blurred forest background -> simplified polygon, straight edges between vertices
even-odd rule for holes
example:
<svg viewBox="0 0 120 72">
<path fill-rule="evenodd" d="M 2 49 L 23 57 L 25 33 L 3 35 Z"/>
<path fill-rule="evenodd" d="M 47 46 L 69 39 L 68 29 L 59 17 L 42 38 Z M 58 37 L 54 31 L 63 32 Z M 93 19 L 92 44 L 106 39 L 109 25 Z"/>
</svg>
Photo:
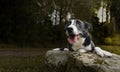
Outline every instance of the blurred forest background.
<svg viewBox="0 0 120 72">
<path fill-rule="evenodd" d="M 114 45 L 120 45 L 120 0 L 0 0 L 0 46 L 7 46 L 26 47 L 39 47 L 43 48 L 58 47 L 65 47 L 67 43 L 65 35 L 64 28 L 66 21 L 70 18 L 77 18 L 88 22 L 92 25 L 92 29 L 90 31 L 92 35 L 93 40 L 95 43 L 95 44 Z"/>
</svg>

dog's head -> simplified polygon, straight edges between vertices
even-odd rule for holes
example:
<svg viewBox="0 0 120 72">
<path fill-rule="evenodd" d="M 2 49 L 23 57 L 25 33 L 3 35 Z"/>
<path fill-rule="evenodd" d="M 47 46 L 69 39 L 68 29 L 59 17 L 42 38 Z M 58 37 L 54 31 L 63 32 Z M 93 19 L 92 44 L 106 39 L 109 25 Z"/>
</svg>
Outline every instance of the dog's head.
<svg viewBox="0 0 120 72">
<path fill-rule="evenodd" d="M 74 43 L 82 37 L 83 37 L 87 34 L 88 30 L 89 28 L 90 30 L 90 25 L 86 22 L 84 22 L 78 19 L 73 19 L 69 20 L 69 21 L 65 27 L 66 35 L 68 36 L 68 40 L 70 44 L 73 44 Z"/>
</svg>

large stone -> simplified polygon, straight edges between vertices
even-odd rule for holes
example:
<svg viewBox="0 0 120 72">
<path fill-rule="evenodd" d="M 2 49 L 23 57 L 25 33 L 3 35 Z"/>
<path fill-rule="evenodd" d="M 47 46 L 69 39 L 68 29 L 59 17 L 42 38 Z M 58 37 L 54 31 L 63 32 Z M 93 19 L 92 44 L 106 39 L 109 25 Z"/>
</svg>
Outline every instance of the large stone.
<svg viewBox="0 0 120 72">
<path fill-rule="evenodd" d="M 46 64 L 45 62 L 46 66 L 45 64 L 46 67 L 45 72 L 65 72 L 66 70 L 67 65 L 66 67 L 67 64 L 69 55 L 70 55 L 68 51 L 59 51 L 49 50 L 48 52 L 47 50 L 46 57 Z"/>
<path fill-rule="evenodd" d="M 67 51 L 57 51 L 51 50 L 47 52 L 46 55 L 46 72 L 48 71 L 51 72 L 120 72 L 120 57 L 119 55 L 115 55 L 115 54 L 111 57 L 101 57 L 93 53 L 86 53 L 80 54 L 79 52 L 75 52 L 71 53 Z"/>
</svg>

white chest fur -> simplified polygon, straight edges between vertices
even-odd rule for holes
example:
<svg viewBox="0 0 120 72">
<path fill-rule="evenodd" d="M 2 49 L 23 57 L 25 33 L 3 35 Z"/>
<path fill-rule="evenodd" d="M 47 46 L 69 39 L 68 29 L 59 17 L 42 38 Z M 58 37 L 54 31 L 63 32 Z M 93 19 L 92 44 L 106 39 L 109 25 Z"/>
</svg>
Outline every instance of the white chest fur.
<svg viewBox="0 0 120 72">
<path fill-rule="evenodd" d="M 91 50 L 91 44 L 87 46 L 84 46 L 83 44 L 85 40 L 85 38 L 81 38 L 75 43 L 74 43 L 72 47 L 74 51 L 75 50 L 76 51 L 77 50 L 81 50 L 82 52 L 86 52 Z"/>
<path fill-rule="evenodd" d="M 81 48 L 81 49 L 84 48 L 83 43 L 85 39 L 86 38 L 80 38 L 77 42 L 73 44 L 73 47 L 72 45 L 73 50 L 77 50 Z"/>
</svg>

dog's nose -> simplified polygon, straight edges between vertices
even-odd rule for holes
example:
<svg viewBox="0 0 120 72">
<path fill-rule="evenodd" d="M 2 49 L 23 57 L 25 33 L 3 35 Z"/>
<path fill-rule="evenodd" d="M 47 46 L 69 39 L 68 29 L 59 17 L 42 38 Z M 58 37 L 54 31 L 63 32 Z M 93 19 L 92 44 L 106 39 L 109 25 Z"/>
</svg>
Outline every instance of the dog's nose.
<svg viewBox="0 0 120 72">
<path fill-rule="evenodd" d="M 69 28 L 71 27 L 67 28 L 67 30 L 70 34 L 71 33 L 73 32 L 73 28 Z"/>
</svg>

